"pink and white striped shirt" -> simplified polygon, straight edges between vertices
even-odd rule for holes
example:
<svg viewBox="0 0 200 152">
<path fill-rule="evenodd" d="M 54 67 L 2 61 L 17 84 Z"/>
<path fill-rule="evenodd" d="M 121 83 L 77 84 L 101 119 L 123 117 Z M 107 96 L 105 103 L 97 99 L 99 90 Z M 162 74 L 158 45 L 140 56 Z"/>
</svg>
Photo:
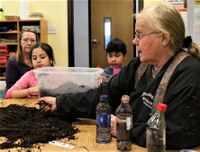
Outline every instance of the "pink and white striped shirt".
<svg viewBox="0 0 200 152">
<path fill-rule="evenodd" d="M 8 90 L 7 91 L 5 97 L 7 99 L 12 98 L 12 92 L 15 90 L 19 90 L 26 89 L 31 87 L 35 87 L 38 86 L 38 79 L 36 78 L 33 70 L 31 70 L 27 72 Z"/>
</svg>

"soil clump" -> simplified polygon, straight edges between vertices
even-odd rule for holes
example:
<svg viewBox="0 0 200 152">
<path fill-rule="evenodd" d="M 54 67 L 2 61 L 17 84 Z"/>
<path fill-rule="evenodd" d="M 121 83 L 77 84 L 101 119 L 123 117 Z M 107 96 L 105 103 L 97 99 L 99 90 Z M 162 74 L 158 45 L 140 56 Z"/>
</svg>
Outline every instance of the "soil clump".
<svg viewBox="0 0 200 152">
<path fill-rule="evenodd" d="M 74 134 L 78 132 L 80 132 L 79 131 L 72 122 L 76 121 L 74 118 L 70 119 L 62 114 L 58 113 L 45 113 L 38 109 L 34 107 L 31 107 L 21 106 L 14 104 L 8 105 L 10 106 L 0 108 L 0 138 L 5 137 L 6 141 L 0 141 L 0 149 L 19 147 L 28 148 L 32 148 L 33 144 L 42 143 L 48 143 L 49 141 L 56 140 L 67 137 L 69 139 L 75 139 L 75 138 Z"/>
</svg>

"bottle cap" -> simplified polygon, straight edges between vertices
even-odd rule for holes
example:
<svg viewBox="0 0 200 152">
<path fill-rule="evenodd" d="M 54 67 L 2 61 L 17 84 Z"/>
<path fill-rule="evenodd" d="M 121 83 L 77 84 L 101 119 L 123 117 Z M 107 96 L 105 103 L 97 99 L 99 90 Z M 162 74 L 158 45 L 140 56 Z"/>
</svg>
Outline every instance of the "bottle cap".
<svg viewBox="0 0 200 152">
<path fill-rule="evenodd" d="M 165 112 L 167 109 L 167 105 L 163 103 L 158 103 L 157 108 L 158 110 L 163 111 Z"/>
<path fill-rule="evenodd" d="M 121 101 L 121 102 L 128 103 L 130 99 L 128 95 L 123 95 Z"/>
</svg>

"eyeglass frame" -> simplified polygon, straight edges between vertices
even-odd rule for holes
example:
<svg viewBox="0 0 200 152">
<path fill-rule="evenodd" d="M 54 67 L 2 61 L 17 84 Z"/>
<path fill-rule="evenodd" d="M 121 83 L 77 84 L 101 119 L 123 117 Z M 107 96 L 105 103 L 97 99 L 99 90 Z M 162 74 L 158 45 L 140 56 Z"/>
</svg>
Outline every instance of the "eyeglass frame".
<svg viewBox="0 0 200 152">
<path fill-rule="evenodd" d="M 149 35 L 161 33 L 162 32 L 146 32 L 148 33 L 144 33 L 136 34 L 138 33 L 134 34 L 134 38 L 136 38 L 136 40 L 140 41 L 142 38 Z"/>
</svg>

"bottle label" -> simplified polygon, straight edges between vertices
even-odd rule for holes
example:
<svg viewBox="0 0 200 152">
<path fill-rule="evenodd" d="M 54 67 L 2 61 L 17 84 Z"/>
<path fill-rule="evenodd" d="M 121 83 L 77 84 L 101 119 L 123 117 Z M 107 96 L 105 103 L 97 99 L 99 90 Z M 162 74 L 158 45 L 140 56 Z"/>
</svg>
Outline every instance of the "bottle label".
<svg viewBox="0 0 200 152">
<path fill-rule="evenodd" d="M 110 113 L 108 114 L 109 113 L 104 113 L 102 114 L 97 114 L 96 117 L 96 141 L 99 143 L 107 143 L 111 141 L 111 126 L 110 128 L 111 117 Z"/>
<path fill-rule="evenodd" d="M 98 126 L 105 127 L 110 127 L 111 115 L 107 113 L 102 113 L 104 114 L 97 114 L 96 117 L 96 123 Z"/>
<path fill-rule="evenodd" d="M 128 130 L 132 129 L 132 117 L 126 117 L 126 129 Z"/>
</svg>

